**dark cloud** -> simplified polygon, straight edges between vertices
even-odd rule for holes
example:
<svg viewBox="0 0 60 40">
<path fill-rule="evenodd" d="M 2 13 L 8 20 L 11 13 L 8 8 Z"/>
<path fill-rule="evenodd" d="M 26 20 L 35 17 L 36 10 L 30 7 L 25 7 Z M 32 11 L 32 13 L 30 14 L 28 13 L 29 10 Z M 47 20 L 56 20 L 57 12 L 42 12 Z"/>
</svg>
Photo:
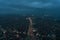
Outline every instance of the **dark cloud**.
<svg viewBox="0 0 60 40">
<path fill-rule="evenodd" d="M 28 9 L 24 8 L 26 9 L 22 8 L 21 9 L 18 7 L 14 7 L 10 5 L 16 5 L 14 6 L 21 5 L 22 5 L 30 7 L 41 8 L 46 8 L 59 7 L 60 5 L 60 0 L 0 0 L 0 9 L 1 7 L 4 8 L 15 10 L 20 11 L 18 10 L 23 11 L 29 10 L 30 11 L 32 9 Z"/>
<path fill-rule="evenodd" d="M 60 0 L 0 0 L 0 3 L 4 4 L 3 3 L 7 5 L 13 5 L 11 4 L 18 5 L 23 5 L 27 6 L 40 8 L 47 7 L 53 7 L 60 6 Z M 0 6 L 1 6 L 1 5 L 0 4 Z"/>
<path fill-rule="evenodd" d="M 31 1 L 33 2 L 26 1 L 22 1 L 22 5 L 23 4 L 27 6 L 40 8 L 44 8 L 47 7 L 48 8 L 60 6 L 60 0 L 52 0 L 46 1 L 48 0 L 44 1 L 45 0 L 41 1 Z"/>
</svg>

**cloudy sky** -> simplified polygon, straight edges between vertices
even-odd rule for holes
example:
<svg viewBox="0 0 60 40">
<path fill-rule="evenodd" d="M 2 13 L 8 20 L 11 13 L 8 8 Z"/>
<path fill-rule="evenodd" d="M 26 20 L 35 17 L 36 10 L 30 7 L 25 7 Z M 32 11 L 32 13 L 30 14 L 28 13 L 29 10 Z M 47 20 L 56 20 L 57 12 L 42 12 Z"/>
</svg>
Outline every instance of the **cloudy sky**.
<svg viewBox="0 0 60 40">
<path fill-rule="evenodd" d="M 46 8 L 56 7 L 60 6 L 60 0 L 0 0 L 0 7 L 4 6 L 8 6 L 9 8 L 9 5 L 23 5 L 31 7 L 41 8 L 45 8 L 48 7 Z"/>
<path fill-rule="evenodd" d="M 33 1 L 35 0 L 31 1 L 29 1 L 25 0 L 27 1 L 22 1 L 22 5 L 23 4 L 27 6 L 40 8 L 49 7 L 47 8 L 54 7 L 60 6 L 60 0 L 39 0 Z"/>
<path fill-rule="evenodd" d="M 47 9 L 59 8 L 60 6 L 60 0 L 0 0 L 0 13 L 6 13 L 9 12 L 9 13 L 16 12 L 25 12 L 29 11 L 27 12 L 31 11 L 30 12 L 34 10 L 31 9 L 26 7 L 37 8 L 49 8 Z M 5 12 L 3 12 L 3 11 L 4 11 Z"/>
</svg>

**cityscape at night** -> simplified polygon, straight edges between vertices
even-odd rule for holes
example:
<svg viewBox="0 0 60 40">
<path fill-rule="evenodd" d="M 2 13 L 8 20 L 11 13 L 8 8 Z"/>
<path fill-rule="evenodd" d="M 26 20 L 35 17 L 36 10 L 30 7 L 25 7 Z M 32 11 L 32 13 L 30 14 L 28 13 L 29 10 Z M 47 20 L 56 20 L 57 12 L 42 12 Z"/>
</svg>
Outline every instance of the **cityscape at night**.
<svg viewBox="0 0 60 40">
<path fill-rule="evenodd" d="M 60 0 L 0 0 L 0 40 L 60 40 Z"/>
</svg>

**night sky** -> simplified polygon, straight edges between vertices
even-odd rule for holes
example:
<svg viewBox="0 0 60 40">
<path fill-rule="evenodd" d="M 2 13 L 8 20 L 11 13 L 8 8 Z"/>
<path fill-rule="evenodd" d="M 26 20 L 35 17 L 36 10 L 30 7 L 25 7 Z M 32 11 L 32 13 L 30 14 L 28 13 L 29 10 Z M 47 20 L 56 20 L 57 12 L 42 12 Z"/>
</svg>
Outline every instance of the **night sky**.
<svg viewBox="0 0 60 40">
<path fill-rule="evenodd" d="M 22 14 L 35 14 L 40 15 L 38 14 L 43 15 L 44 13 L 44 15 L 48 14 L 47 15 L 56 17 L 60 17 L 60 0 L 0 0 L 0 14 L 8 14 L 13 13 L 11 14 L 15 13 L 19 14 L 17 13 Z"/>
<path fill-rule="evenodd" d="M 44 8 L 48 7 L 49 8 L 56 7 L 60 6 L 60 0 L 0 0 L 0 4 L 1 8 L 3 6 L 9 7 L 10 9 L 10 5 L 23 5 L 33 7 L 38 8 L 42 8 L 46 7 Z M 18 7 L 18 9 L 19 9 L 19 8 Z"/>
</svg>

